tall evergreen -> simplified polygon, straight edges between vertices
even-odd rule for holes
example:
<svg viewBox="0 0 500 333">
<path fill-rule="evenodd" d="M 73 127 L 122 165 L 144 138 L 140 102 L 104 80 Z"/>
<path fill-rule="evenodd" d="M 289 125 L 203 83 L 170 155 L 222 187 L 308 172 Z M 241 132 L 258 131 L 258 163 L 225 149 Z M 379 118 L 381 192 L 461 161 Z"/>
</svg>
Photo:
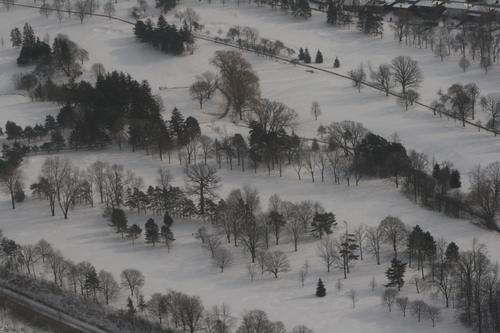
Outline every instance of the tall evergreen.
<svg viewBox="0 0 500 333">
<path fill-rule="evenodd" d="M 326 296 L 326 290 L 324 285 L 320 277 L 317 284 L 316 292 L 316 296 L 318 297 L 322 297 Z"/>
<path fill-rule="evenodd" d="M 17 27 L 13 29 L 12 28 L 10 35 L 11 40 L 12 44 L 12 47 L 18 49 L 22 46 L 23 42 L 21 31 Z"/>
<path fill-rule="evenodd" d="M 311 57 L 309 53 L 308 48 L 306 48 L 304 52 L 304 62 L 308 64 L 311 63 Z"/>
<path fill-rule="evenodd" d="M 300 47 L 299 52 L 298 59 L 303 61 L 304 59 L 304 51 L 302 47 Z"/>
<path fill-rule="evenodd" d="M 32 47 L 35 45 L 36 39 L 33 28 L 27 23 L 25 23 L 25 25 L 23 28 L 23 37 L 22 46 L 31 47 Z"/>
<path fill-rule="evenodd" d="M 160 238 L 160 232 L 158 226 L 154 220 L 153 218 L 149 218 L 145 225 L 145 235 L 146 243 L 152 243 L 154 247 L 155 245 L 159 240 Z"/>
<path fill-rule="evenodd" d="M 318 235 L 318 236 L 321 240 L 323 234 L 330 235 L 333 231 L 330 229 L 337 224 L 335 219 L 335 215 L 331 212 L 327 213 L 326 212 L 324 213 L 316 213 L 311 224 L 311 226 L 314 228 L 310 231 Z"/>
<path fill-rule="evenodd" d="M 334 63 L 333 67 L 335 68 L 339 68 L 340 67 L 340 63 L 338 59 L 338 57 L 336 57 Z"/>
<path fill-rule="evenodd" d="M 323 63 L 323 57 L 321 52 L 319 51 L 321 50 L 318 50 L 315 58 L 315 63 Z"/>
<path fill-rule="evenodd" d="M 389 282 L 389 283 L 383 286 L 388 287 L 392 287 L 397 286 L 399 292 L 404 283 L 404 276 L 406 269 L 406 267 L 407 263 L 402 263 L 402 261 L 395 258 L 394 257 L 391 261 L 391 267 L 387 269 L 385 273 L 387 278 L 388 278 Z"/>
<path fill-rule="evenodd" d="M 127 229 L 128 221 L 127 217 L 125 213 L 122 209 L 115 208 L 114 210 L 113 208 L 110 218 L 111 226 L 115 228 L 117 233 L 121 234 L 123 239 L 125 233 Z"/>
</svg>

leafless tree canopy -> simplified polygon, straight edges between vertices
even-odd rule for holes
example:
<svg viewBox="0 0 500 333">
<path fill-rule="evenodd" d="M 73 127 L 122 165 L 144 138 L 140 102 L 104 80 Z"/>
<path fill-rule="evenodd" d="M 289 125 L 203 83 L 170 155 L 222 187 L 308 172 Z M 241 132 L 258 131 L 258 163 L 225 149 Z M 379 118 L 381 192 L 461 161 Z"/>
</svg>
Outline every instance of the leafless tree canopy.
<svg viewBox="0 0 500 333">
<path fill-rule="evenodd" d="M 138 270 L 136 269 L 124 269 L 120 275 L 121 279 L 121 283 L 122 287 L 131 289 L 130 290 L 132 295 L 134 294 L 134 290 L 138 288 L 141 288 L 144 284 L 145 283 L 143 274 Z"/>
<path fill-rule="evenodd" d="M 221 187 L 220 183 L 221 179 L 217 174 L 217 168 L 203 164 L 196 164 L 194 165 L 187 165 L 184 171 L 185 179 L 186 193 L 189 195 L 195 195 L 200 197 L 200 215 L 205 215 L 205 198 L 215 198 L 218 196 L 217 192 Z"/>
<path fill-rule="evenodd" d="M 393 59 L 391 63 L 391 67 L 393 72 L 394 80 L 401 86 L 403 95 L 406 91 L 406 87 L 407 88 L 413 87 L 417 89 L 423 80 L 423 74 L 418 65 L 418 62 L 414 60 L 407 56 L 398 56 Z"/>
<path fill-rule="evenodd" d="M 247 109 L 260 95 L 259 78 L 249 62 L 242 58 L 240 53 L 233 51 L 216 51 L 210 62 L 213 65 L 218 68 L 220 76 L 217 87 L 224 97 L 227 103 L 224 117 L 232 107 L 234 114 L 242 120 L 243 114 Z"/>
</svg>

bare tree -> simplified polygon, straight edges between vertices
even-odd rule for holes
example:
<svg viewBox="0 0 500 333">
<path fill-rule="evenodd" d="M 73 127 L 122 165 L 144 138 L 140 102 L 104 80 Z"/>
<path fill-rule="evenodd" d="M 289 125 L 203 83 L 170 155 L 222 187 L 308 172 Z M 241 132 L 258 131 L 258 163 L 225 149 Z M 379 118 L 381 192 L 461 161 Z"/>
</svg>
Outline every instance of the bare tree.
<svg viewBox="0 0 500 333">
<path fill-rule="evenodd" d="M 406 93 L 400 95 L 398 99 L 397 100 L 398 105 L 404 106 L 406 111 L 407 111 L 409 106 L 411 106 L 415 103 L 420 99 L 420 94 L 416 91 L 412 89 L 408 89 L 407 88 Z"/>
<path fill-rule="evenodd" d="M 290 333 L 313 333 L 315 332 L 304 325 L 297 325 L 299 326 L 295 326 Z"/>
<path fill-rule="evenodd" d="M 62 22 L 62 18 L 64 17 L 64 1 L 62 0 L 54 0 L 52 4 L 52 8 L 55 10 L 56 14 L 57 17 L 60 23 Z M 50 43 L 45 42 L 48 44 Z"/>
<path fill-rule="evenodd" d="M 317 255 L 320 259 L 327 267 L 327 272 L 330 272 L 331 267 L 339 257 L 339 254 L 335 242 L 333 238 L 328 236 L 321 240 L 317 247 L 316 252 Z"/>
<path fill-rule="evenodd" d="M 343 290 L 344 285 L 341 279 L 337 279 L 337 281 L 335 283 L 335 287 L 339 293 Z"/>
<path fill-rule="evenodd" d="M 353 86 L 357 88 L 359 93 L 360 92 L 362 83 L 366 78 L 366 72 L 364 69 L 363 63 L 361 63 L 358 67 L 357 69 L 350 70 L 347 74 L 351 79 L 353 82 Z"/>
<path fill-rule="evenodd" d="M 217 87 L 226 101 L 226 108 L 224 116 L 229 112 L 231 107 L 235 114 L 242 120 L 246 108 L 255 100 L 259 97 L 260 93 L 259 82 L 259 78 L 249 62 L 242 58 L 240 53 L 233 51 L 216 51 L 210 63 L 219 69 L 220 75 L 220 79 L 218 82 Z"/>
<path fill-rule="evenodd" d="M 221 269 L 221 273 L 223 273 L 224 269 L 224 268 L 228 267 L 232 264 L 234 260 L 233 256 L 231 252 L 225 248 L 220 248 L 215 251 L 213 259 L 213 262 L 215 266 L 220 268 Z"/>
<path fill-rule="evenodd" d="M 356 301 L 358 300 L 358 295 L 355 289 L 351 288 L 351 289 L 348 294 L 348 298 L 352 301 L 353 308 L 355 308 Z"/>
<path fill-rule="evenodd" d="M 34 267 L 34 263 L 36 263 L 40 258 L 36 246 L 30 245 L 25 245 L 21 247 L 21 254 L 22 262 L 26 268 L 29 275 L 33 270 L 33 276 L 36 280 L 36 276 Z M 0 233 L 0 235 L 0 241 L 2 238 Z"/>
<path fill-rule="evenodd" d="M 351 121 L 342 121 L 341 123 L 335 122 L 327 126 L 327 139 L 330 145 L 335 147 L 339 147 L 344 151 L 345 156 L 350 155 L 354 157 L 358 147 L 369 132 L 363 125 L 362 123 Z"/>
<path fill-rule="evenodd" d="M 375 82 L 375 85 L 385 92 L 387 97 L 392 88 L 394 87 L 393 73 L 392 73 L 390 65 L 386 64 L 380 64 L 376 70 L 370 70 L 370 75 L 371 79 Z"/>
<path fill-rule="evenodd" d="M 93 63 L 91 67 L 91 72 L 96 78 L 101 75 L 104 75 L 106 72 L 104 65 L 100 63 Z"/>
<path fill-rule="evenodd" d="M 209 99 L 209 97 L 207 91 L 207 83 L 203 81 L 195 81 L 189 88 L 189 93 L 192 99 L 198 101 L 199 105 L 201 110 L 203 106 L 203 103 Z"/>
<path fill-rule="evenodd" d="M 407 236 L 407 232 L 406 227 L 399 217 L 388 216 L 380 222 L 379 227 L 382 233 L 382 240 L 392 246 L 394 253 L 394 258 L 397 258 L 398 250 L 406 245 Z"/>
<path fill-rule="evenodd" d="M 39 12 L 41 13 L 39 14 L 45 15 L 47 19 L 48 17 L 51 13 L 52 13 L 53 9 L 51 5 L 47 3 L 44 3 L 40 8 Z"/>
<path fill-rule="evenodd" d="M 278 250 L 268 254 L 265 259 L 265 270 L 270 273 L 274 274 L 275 278 L 278 278 L 278 273 L 282 272 L 286 272 L 290 271 L 290 266 L 288 258 L 282 251 Z"/>
<path fill-rule="evenodd" d="M 397 306 L 398 306 L 403 313 L 404 317 L 406 316 L 406 311 L 408 307 L 410 304 L 409 298 L 407 297 L 397 297 L 395 301 Z"/>
<path fill-rule="evenodd" d="M 81 22 L 82 24 L 87 15 L 89 10 L 87 0 L 75 0 L 74 5 L 74 11 L 75 9 L 77 15 Z M 67 0 L 67 3 L 71 1 L 69 0 Z"/>
<path fill-rule="evenodd" d="M 384 290 L 381 296 L 382 301 L 382 305 L 388 307 L 389 311 L 390 312 L 391 312 L 392 306 L 398 294 L 398 290 L 394 288 L 388 288 Z"/>
<path fill-rule="evenodd" d="M 211 310 L 206 311 L 204 318 L 208 332 L 213 333 L 228 333 L 232 331 L 236 323 L 236 318 L 232 314 L 230 307 L 225 302 L 221 305 L 214 305 Z"/>
<path fill-rule="evenodd" d="M 69 218 L 68 217 L 68 213 L 69 209 L 74 202 L 76 196 L 80 193 L 82 184 L 84 178 L 84 174 L 80 170 L 78 167 L 70 167 L 65 173 L 61 183 L 60 192 L 58 203 L 60 207 L 65 219 Z"/>
<path fill-rule="evenodd" d="M 53 252 L 54 250 L 51 244 L 45 240 L 43 239 L 42 239 L 35 245 L 35 249 L 38 255 L 42 258 L 42 262 L 45 263 L 45 260 L 49 254 Z"/>
<path fill-rule="evenodd" d="M 360 224 L 360 225 L 354 228 L 353 233 L 355 237 L 360 255 L 360 260 L 363 260 L 364 240 L 366 239 L 367 235 L 367 226 L 364 224 Z"/>
<path fill-rule="evenodd" d="M 488 121 L 486 126 L 494 130 L 498 130 L 500 126 L 500 93 L 491 93 L 481 97 L 480 104 L 488 117 Z M 495 132 L 495 136 L 497 135 Z"/>
<path fill-rule="evenodd" d="M 157 292 L 152 294 L 150 300 L 146 303 L 146 307 L 148 311 L 153 317 L 157 318 L 160 325 L 162 324 L 163 319 L 167 317 L 168 313 L 169 300 L 167 295 L 162 294 Z"/>
<path fill-rule="evenodd" d="M 91 18 L 93 14 L 98 11 L 99 7 L 100 7 L 99 0 L 86 0 L 86 1 L 88 12 L 90 15 Z"/>
<path fill-rule="evenodd" d="M 380 265 L 380 250 L 383 235 L 381 229 L 378 227 L 368 227 L 367 231 L 368 247 L 368 252 L 373 253 L 373 254 L 376 258 L 377 264 Z"/>
<path fill-rule="evenodd" d="M 460 59 L 458 65 L 459 63 L 459 67 L 465 72 L 468 67 L 470 66 L 470 61 L 464 57 Z"/>
<path fill-rule="evenodd" d="M 497 161 L 490 164 L 483 168 L 479 165 L 473 168 L 469 173 L 470 182 L 469 203 L 476 216 L 479 216 L 484 222 L 488 228 L 498 230 L 498 227 L 495 220 L 495 217 L 500 208 L 500 162 Z"/>
<path fill-rule="evenodd" d="M 23 181 L 24 177 L 22 171 L 9 165 L 6 165 L 0 168 L 0 187 L 3 193 L 10 195 L 11 199 L 12 209 L 16 208 L 15 204 L 16 200 L 16 192 L 22 191 L 24 186 L 24 182 Z"/>
<path fill-rule="evenodd" d="M 65 258 L 60 250 L 54 250 L 45 256 L 47 260 L 45 263 L 45 269 L 52 272 L 54 279 L 54 283 L 58 286 L 63 277 L 64 279 L 64 274 L 61 275 L 65 270 L 64 266 L 66 266 L 66 262 Z"/>
<path fill-rule="evenodd" d="M 206 247 L 211 253 L 212 254 L 212 258 L 214 258 L 217 251 L 222 247 L 222 243 L 219 237 L 215 235 L 207 235 L 203 237 L 203 243 Z"/>
<path fill-rule="evenodd" d="M 429 305 L 425 308 L 425 310 L 424 315 L 430 320 L 432 321 L 433 327 L 435 327 L 435 322 L 440 321 L 441 319 L 441 310 L 437 307 Z"/>
<path fill-rule="evenodd" d="M 464 86 L 464 88 L 470 99 L 471 109 L 471 117 L 473 121 L 475 118 L 475 107 L 478 101 L 481 91 L 477 84 L 475 83 L 469 83 Z"/>
<path fill-rule="evenodd" d="M 253 279 L 256 274 L 256 265 L 253 263 L 249 263 L 251 264 L 247 264 L 246 268 L 247 270 L 247 274 L 251 277 L 251 281 L 253 281 Z"/>
<path fill-rule="evenodd" d="M 101 294 L 104 299 L 106 304 L 109 304 L 110 301 L 115 301 L 120 294 L 120 287 L 114 277 L 111 273 L 104 270 L 100 270 L 99 273 L 100 288 Z"/>
<path fill-rule="evenodd" d="M 204 308 L 201 299 L 197 296 L 191 296 L 182 294 L 177 301 L 178 302 L 177 307 L 178 314 L 184 330 L 187 330 L 191 333 L 193 333 L 201 328 L 203 317 L 204 312 Z"/>
<path fill-rule="evenodd" d="M 304 268 L 303 268 L 299 271 L 298 276 L 298 282 L 299 280 L 302 284 L 303 287 L 304 285 L 304 283 L 308 276 L 308 270 Z"/>
<path fill-rule="evenodd" d="M 305 234 L 305 230 L 302 222 L 297 215 L 299 214 L 293 214 L 295 215 L 291 216 L 287 219 L 288 223 L 286 225 L 286 232 L 290 240 L 294 245 L 294 248 L 296 252 L 297 250 L 297 246 L 303 241 Z M 299 204 L 295 205 L 294 206 L 298 208 Z"/>
<path fill-rule="evenodd" d="M 246 122 L 249 123 L 255 121 L 262 126 L 262 130 L 266 133 L 279 133 L 285 130 L 292 130 L 296 129 L 298 116 L 297 112 L 293 109 L 280 102 L 273 101 L 266 99 L 255 99 L 252 105 L 252 112 L 247 114 L 245 118 Z"/>
<path fill-rule="evenodd" d="M 425 315 L 428 306 L 424 301 L 420 300 L 415 300 L 410 303 L 410 308 L 412 316 L 413 317 L 417 317 L 419 322 L 420 322 L 422 314 L 423 315 Z"/>
<path fill-rule="evenodd" d="M 442 93 L 441 91 L 438 93 L 442 102 L 450 106 L 452 112 L 456 114 L 462 121 L 462 124 L 465 128 L 465 122 L 467 118 L 471 117 L 472 113 L 472 101 L 464 86 L 460 83 L 456 83 L 448 88 L 447 93 Z"/>
<path fill-rule="evenodd" d="M 182 18 L 188 23 L 190 31 L 192 31 L 194 27 L 196 27 L 199 23 L 201 19 L 201 18 L 200 14 L 190 7 L 186 7 L 183 12 L 178 14 L 182 16 Z"/>
<path fill-rule="evenodd" d="M 311 105 L 311 114 L 317 121 L 318 116 L 320 116 L 322 115 L 322 111 L 320 107 L 320 103 L 316 102 L 318 101 L 313 101 Z"/>
<path fill-rule="evenodd" d="M 105 15 L 107 15 L 111 20 L 111 18 L 116 12 L 116 10 L 114 4 L 110 1 L 103 6 L 103 11 Z"/>
<path fill-rule="evenodd" d="M 70 0 L 64 0 L 64 5 L 65 9 L 68 14 L 69 17 L 71 17 L 71 13 L 73 9 L 74 5 L 73 7 L 73 2 Z"/>
<path fill-rule="evenodd" d="M 95 186 L 100 195 L 100 202 L 103 203 L 104 201 L 104 191 L 106 176 L 106 171 L 109 166 L 107 162 L 103 162 L 98 160 L 91 165 L 87 169 L 87 176 Z"/>
<path fill-rule="evenodd" d="M 122 287 L 127 288 L 129 288 L 131 292 L 131 295 L 133 295 L 135 290 L 144 286 L 145 281 L 143 275 L 139 270 L 135 269 L 126 269 L 121 272 L 120 278 L 121 276 L 121 283 Z"/>
<path fill-rule="evenodd" d="M 371 280 L 370 281 L 369 286 L 370 286 L 372 291 L 374 291 L 374 289 L 377 285 L 376 281 L 375 276 L 372 276 Z"/>
<path fill-rule="evenodd" d="M 199 164 L 195 165 L 186 165 L 184 172 L 185 178 L 186 193 L 189 195 L 195 195 L 200 197 L 200 215 L 205 216 L 205 198 L 217 198 L 217 191 L 220 189 L 221 185 L 219 184 L 221 180 L 219 176 L 217 176 L 217 168 L 203 164 Z"/>
<path fill-rule="evenodd" d="M 409 87 L 418 88 L 423 80 L 423 74 L 418 65 L 418 62 L 412 59 L 408 56 L 398 56 L 393 59 L 391 63 L 391 67 L 393 71 L 393 75 L 394 79 L 397 83 L 401 85 L 403 94 L 407 93 L 406 92 L 406 88 L 411 88 Z"/>
</svg>

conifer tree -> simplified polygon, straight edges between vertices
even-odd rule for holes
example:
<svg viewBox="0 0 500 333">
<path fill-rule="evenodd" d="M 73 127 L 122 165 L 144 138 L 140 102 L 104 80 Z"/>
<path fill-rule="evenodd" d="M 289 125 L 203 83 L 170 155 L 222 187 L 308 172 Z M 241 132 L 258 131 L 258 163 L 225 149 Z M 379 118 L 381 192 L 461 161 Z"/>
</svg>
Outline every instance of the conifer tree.
<svg viewBox="0 0 500 333">
<path fill-rule="evenodd" d="M 333 67 L 335 68 L 339 68 L 340 67 L 340 63 L 337 57 L 336 56 Z"/>
<path fill-rule="evenodd" d="M 391 261 L 391 267 L 387 269 L 385 273 L 387 278 L 388 278 L 389 282 L 389 283 L 383 286 L 388 287 L 392 287 L 397 286 L 399 292 L 404 284 L 404 279 L 403 279 L 406 269 L 406 267 L 407 263 L 402 263 L 402 261 L 395 258 L 394 257 Z"/>
<path fill-rule="evenodd" d="M 23 42 L 22 35 L 19 29 L 17 27 L 11 30 L 10 38 L 11 36 L 12 47 L 18 49 L 22 46 Z"/>
<path fill-rule="evenodd" d="M 110 218 L 111 226 L 115 228 L 117 233 L 121 233 L 122 237 L 123 238 L 126 231 L 128 222 L 127 217 L 124 211 L 120 209 L 117 208 L 112 211 Z"/>
<path fill-rule="evenodd" d="M 323 63 L 323 57 L 321 52 L 319 51 L 321 50 L 318 50 L 316 55 L 315 62 L 316 63 Z"/>
<path fill-rule="evenodd" d="M 165 226 L 169 227 L 169 228 L 173 225 L 173 221 L 174 222 L 172 218 L 168 212 L 167 211 L 164 215 L 163 221 Z"/>
<path fill-rule="evenodd" d="M 127 229 L 126 233 L 128 238 L 129 236 L 132 240 L 133 244 L 135 244 L 135 239 L 136 239 L 140 236 L 142 232 L 142 228 L 140 228 L 140 226 L 136 224 L 133 224 L 131 227 L 127 228 Z"/>
<path fill-rule="evenodd" d="M 32 47 L 35 45 L 36 39 L 33 28 L 27 23 L 26 23 L 23 29 L 23 37 L 22 46 L 31 47 Z"/>
<path fill-rule="evenodd" d="M 154 247 L 155 245 L 159 240 L 160 238 L 160 234 L 158 226 L 154 220 L 153 218 L 149 218 L 145 225 L 145 235 L 146 243 L 152 243 Z"/>
<path fill-rule="evenodd" d="M 304 61 L 304 51 L 302 47 L 300 47 L 299 52 L 298 59 Z"/>
<path fill-rule="evenodd" d="M 311 57 L 309 53 L 308 48 L 306 48 L 304 52 L 304 59 L 303 59 L 305 63 L 311 63 Z"/>
<path fill-rule="evenodd" d="M 323 234 L 330 235 L 332 232 L 331 228 L 336 225 L 337 225 L 334 214 L 330 212 L 328 213 L 324 212 L 326 213 L 316 213 L 311 224 L 311 226 L 314 228 L 310 231 L 318 235 L 318 236 L 321 240 Z"/>
<path fill-rule="evenodd" d="M 326 296 L 326 290 L 324 285 L 321 279 L 322 278 L 319 278 L 316 291 L 316 296 L 318 297 L 322 297 Z"/>
</svg>

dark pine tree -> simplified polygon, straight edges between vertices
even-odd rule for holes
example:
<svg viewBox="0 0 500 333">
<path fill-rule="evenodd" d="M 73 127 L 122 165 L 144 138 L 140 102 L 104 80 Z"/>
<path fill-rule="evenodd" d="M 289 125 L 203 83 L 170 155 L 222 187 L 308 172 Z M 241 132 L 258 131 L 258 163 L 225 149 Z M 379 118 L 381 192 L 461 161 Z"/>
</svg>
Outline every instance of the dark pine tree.
<svg viewBox="0 0 500 333">
<path fill-rule="evenodd" d="M 324 285 L 321 279 L 322 278 L 319 278 L 316 290 L 316 296 L 318 297 L 322 297 L 326 296 L 326 290 Z"/>
<path fill-rule="evenodd" d="M 146 243 L 152 243 L 154 247 L 155 245 L 159 240 L 160 238 L 160 232 L 158 226 L 154 220 L 153 218 L 149 218 L 145 225 L 145 235 Z"/>
<path fill-rule="evenodd" d="M 304 52 L 304 62 L 308 64 L 311 63 L 311 57 L 309 53 L 308 48 L 306 48 Z"/>
<path fill-rule="evenodd" d="M 310 232 L 316 233 L 319 237 L 321 239 L 323 234 L 327 234 L 328 235 L 332 233 L 332 232 L 331 228 L 336 225 L 337 225 L 336 221 L 335 216 L 332 212 L 326 213 L 316 213 L 311 224 L 313 228 Z"/>
<path fill-rule="evenodd" d="M 127 217 L 125 213 L 122 209 L 115 208 L 112 212 L 110 218 L 111 226 L 115 228 L 116 228 L 116 232 L 121 234 L 123 239 L 125 233 L 127 229 L 128 222 Z"/>
<path fill-rule="evenodd" d="M 299 52 L 298 59 L 304 61 L 304 51 L 302 47 L 300 47 Z"/>
<path fill-rule="evenodd" d="M 445 252 L 445 257 L 448 262 L 452 263 L 457 261 L 459 257 L 459 248 L 454 242 L 450 242 L 452 243 L 449 243 Z"/>
<path fill-rule="evenodd" d="M 321 52 L 319 51 L 321 50 L 318 50 L 315 58 L 315 63 L 323 63 L 323 57 Z"/>
<path fill-rule="evenodd" d="M 449 185 L 451 189 L 461 188 L 461 179 L 460 172 L 456 169 L 452 169 L 451 172 L 449 181 Z"/>
<path fill-rule="evenodd" d="M 335 68 L 339 68 L 340 67 L 340 63 L 337 57 L 336 56 L 333 67 Z"/>
<path fill-rule="evenodd" d="M 406 267 L 407 263 L 402 263 L 402 261 L 395 258 L 394 257 L 391 261 L 391 267 L 387 269 L 385 273 L 387 278 L 388 278 L 389 282 L 389 283 L 383 286 L 388 287 L 392 287 L 397 286 L 399 292 L 404 283 L 404 279 L 403 279 L 406 269 Z"/>
<path fill-rule="evenodd" d="M 18 49 L 22 46 L 23 42 L 23 40 L 21 32 L 18 27 L 11 30 L 10 38 L 11 36 L 12 47 Z"/>
<path fill-rule="evenodd" d="M 142 232 L 142 228 L 138 225 L 137 224 L 133 224 L 131 227 L 127 228 L 127 232 L 126 230 L 127 237 L 130 237 L 132 240 L 133 244 L 135 244 L 135 239 L 136 239 L 140 236 Z"/>
<path fill-rule="evenodd" d="M 168 212 L 167 211 L 164 215 L 163 221 L 165 226 L 169 227 L 170 228 L 173 224 L 174 222 L 172 218 Z"/>
</svg>

